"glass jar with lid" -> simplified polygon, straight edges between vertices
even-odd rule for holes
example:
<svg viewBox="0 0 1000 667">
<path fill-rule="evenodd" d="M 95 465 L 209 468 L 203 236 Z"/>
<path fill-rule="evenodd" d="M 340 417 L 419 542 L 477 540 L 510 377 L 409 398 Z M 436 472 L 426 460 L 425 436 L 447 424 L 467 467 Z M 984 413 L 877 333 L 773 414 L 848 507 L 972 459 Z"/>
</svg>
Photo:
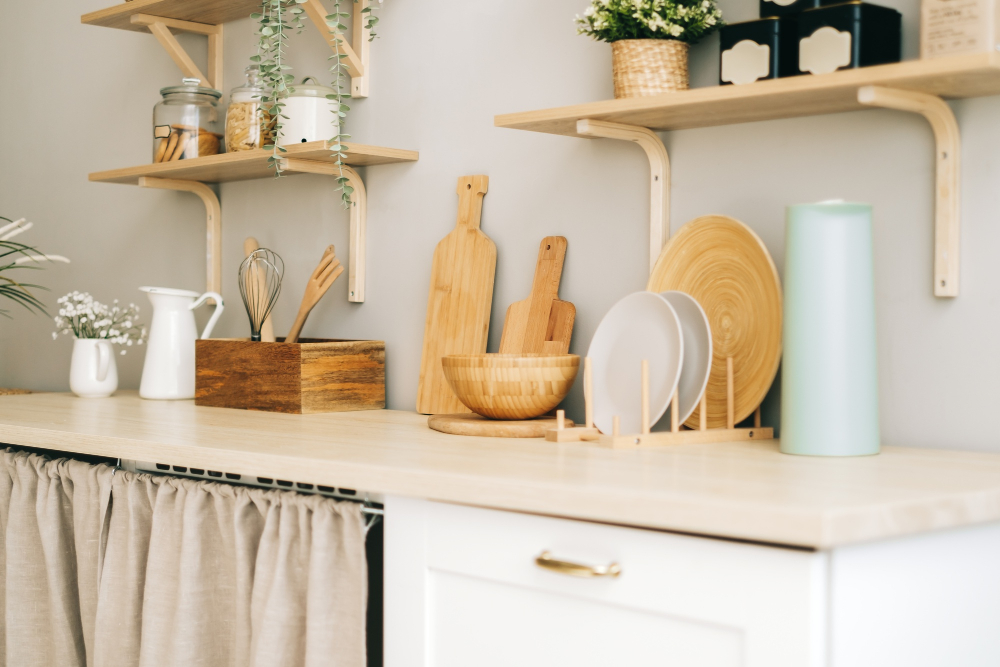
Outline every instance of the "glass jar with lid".
<svg viewBox="0 0 1000 667">
<path fill-rule="evenodd" d="M 182 85 L 163 88 L 160 92 L 163 98 L 153 109 L 153 162 L 166 162 L 217 154 L 221 151 L 222 130 L 218 102 L 221 97 L 221 92 L 200 85 L 200 80 L 195 78 L 184 78 Z"/>
<path fill-rule="evenodd" d="M 245 70 L 245 83 L 232 89 L 230 100 L 226 115 L 225 130 L 225 142 L 227 152 L 232 152 L 258 149 L 270 143 L 270 134 L 264 130 L 271 125 L 269 116 L 262 106 L 261 98 L 264 92 L 258 65 L 250 65 Z"/>
</svg>

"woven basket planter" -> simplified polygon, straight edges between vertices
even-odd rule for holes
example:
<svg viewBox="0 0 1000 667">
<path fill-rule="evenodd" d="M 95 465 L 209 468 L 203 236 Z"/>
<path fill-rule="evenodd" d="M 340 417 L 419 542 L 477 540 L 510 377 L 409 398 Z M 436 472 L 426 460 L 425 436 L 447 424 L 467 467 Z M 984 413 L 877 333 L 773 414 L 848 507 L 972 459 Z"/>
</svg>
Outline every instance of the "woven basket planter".
<svg viewBox="0 0 1000 667">
<path fill-rule="evenodd" d="M 677 40 L 635 39 L 612 42 L 614 89 L 615 99 L 657 95 L 668 92 L 689 89 L 688 68 L 688 44 Z"/>
</svg>

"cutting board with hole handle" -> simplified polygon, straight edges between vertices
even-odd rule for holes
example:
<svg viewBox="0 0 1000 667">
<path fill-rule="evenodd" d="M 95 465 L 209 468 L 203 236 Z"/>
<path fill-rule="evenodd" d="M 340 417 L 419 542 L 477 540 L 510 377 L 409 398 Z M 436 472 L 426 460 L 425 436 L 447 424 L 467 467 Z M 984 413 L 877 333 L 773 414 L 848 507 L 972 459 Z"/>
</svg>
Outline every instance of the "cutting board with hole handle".
<svg viewBox="0 0 1000 667">
<path fill-rule="evenodd" d="M 541 240 L 531 294 L 527 299 L 513 303 L 507 311 L 499 352 L 505 354 L 567 354 L 569 349 L 576 312 L 574 304 L 558 299 L 558 292 L 568 243 L 565 237 L 551 236 Z"/>
<path fill-rule="evenodd" d="M 444 375 L 441 359 L 449 354 L 477 354 L 486 352 L 497 256 L 495 244 L 480 229 L 483 199 L 488 189 L 488 177 L 484 175 L 459 177 L 457 188 L 459 200 L 456 228 L 437 244 L 433 257 L 431 277 L 417 397 L 417 412 L 424 414 L 453 414 L 470 412 L 456 397 Z"/>
</svg>

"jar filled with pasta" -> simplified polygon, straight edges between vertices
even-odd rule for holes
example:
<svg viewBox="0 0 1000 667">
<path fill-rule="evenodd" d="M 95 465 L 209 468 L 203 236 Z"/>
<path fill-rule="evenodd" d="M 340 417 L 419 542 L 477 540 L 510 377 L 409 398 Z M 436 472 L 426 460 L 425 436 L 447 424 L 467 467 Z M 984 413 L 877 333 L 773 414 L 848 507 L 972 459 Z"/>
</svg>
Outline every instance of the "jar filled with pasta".
<svg viewBox="0 0 1000 667">
<path fill-rule="evenodd" d="M 270 143 L 270 135 L 265 130 L 271 125 L 269 116 L 262 106 L 261 98 L 264 92 L 258 65 L 251 65 L 245 69 L 246 79 L 244 85 L 232 89 L 230 102 L 226 115 L 225 132 L 227 152 L 233 152 L 257 149 Z"/>
<path fill-rule="evenodd" d="M 201 81 L 195 78 L 184 78 L 182 85 L 163 88 L 160 92 L 163 98 L 153 109 L 153 162 L 166 162 L 217 154 L 221 151 L 222 130 L 221 115 L 217 106 L 222 92 L 199 85 Z"/>
</svg>

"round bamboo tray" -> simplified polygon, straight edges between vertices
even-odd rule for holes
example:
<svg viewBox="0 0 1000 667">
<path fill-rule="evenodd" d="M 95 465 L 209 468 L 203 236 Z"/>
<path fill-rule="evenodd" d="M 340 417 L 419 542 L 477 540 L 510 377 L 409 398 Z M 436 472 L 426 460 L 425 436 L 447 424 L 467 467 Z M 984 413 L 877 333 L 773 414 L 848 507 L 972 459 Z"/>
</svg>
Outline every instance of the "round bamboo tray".
<svg viewBox="0 0 1000 667">
<path fill-rule="evenodd" d="M 428 428 L 445 433 L 466 436 L 516 438 L 543 438 L 548 430 L 557 429 L 557 418 L 542 418 L 527 420 L 500 420 L 488 419 L 476 414 L 463 413 L 452 415 L 433 415 L 428 418 Z M 565 419 L 564 428 L 571 428 L 575 425 L 571 420 Z"/>
<path fill-rule="evenodd" d="M 733 358 L 734 414 L 736 424 L 751 415 L 766 395 L 776 375 L 781 358 L 782 312 L 782 292 L 777 270 L 764 244 L 749 227 L 730 217 L 712 215 L 698 218 L 684 225 L 671 239 L 661 253 L 650 277 L 647 289 L 658 293 L 670 290 L 686 292 L 701 304 L 710 322 L 713 347 L 712 366 L 706 390 L 708 428 L 725 428 L 727 424 L 727 392 L 726 371 L 727 357 Z M 684 423 L 691 428 L 699 427 L 700 407 Z"/>
<path fill-rule="evenodd" d="M 688 68 L 689 44 L 671 39 L 631 39 L 612 42 L 614 90 L 615 99 L 657 95 L 689 88 Z"/>
<path fill-rule="evenodd" d="M 579 366 L 579 357 L 575 355 L 550 355 L 536 354 L 524 355 L 478 354 L 474 355 L 451 355 L 443 357 L 442 364 L 446 379 L 460 401 L 473 412 L 492 419 L 509 420 L 526 420 L 548 413 L 562 401 L 573 385 Z"/>
</svg>

